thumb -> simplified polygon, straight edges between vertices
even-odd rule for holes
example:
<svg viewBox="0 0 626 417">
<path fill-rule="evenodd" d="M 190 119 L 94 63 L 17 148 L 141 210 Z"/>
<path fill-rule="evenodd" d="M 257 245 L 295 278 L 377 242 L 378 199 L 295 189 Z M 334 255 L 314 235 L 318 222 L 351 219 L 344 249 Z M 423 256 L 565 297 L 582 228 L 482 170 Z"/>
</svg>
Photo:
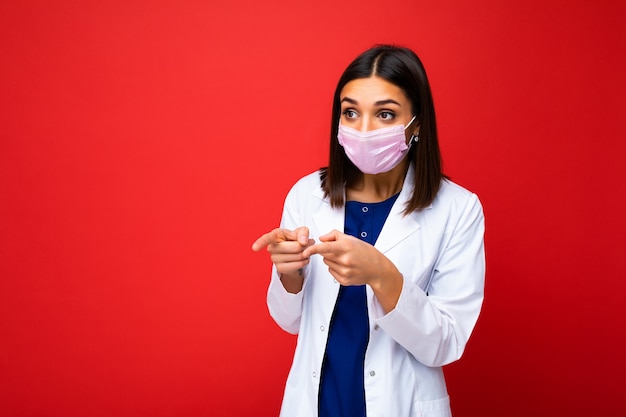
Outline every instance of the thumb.
<svg viewBox="0 0 626 417">
<path fill-rule="evenodd" d="M 333 230 L 325 235 L 319 236 L 319 240 L 323 242 L 326 242 L 337 241 L 343 233 L 342 233 L 337 230 Z"/>
<path fill-rule="evenodd" d="M 303 246 L 306 246 L 309 242 L 309 232 L 310 234 L 308 227 L 304 226 L 298 228 L 294 231 L 298 242 Z"/>
</svg>

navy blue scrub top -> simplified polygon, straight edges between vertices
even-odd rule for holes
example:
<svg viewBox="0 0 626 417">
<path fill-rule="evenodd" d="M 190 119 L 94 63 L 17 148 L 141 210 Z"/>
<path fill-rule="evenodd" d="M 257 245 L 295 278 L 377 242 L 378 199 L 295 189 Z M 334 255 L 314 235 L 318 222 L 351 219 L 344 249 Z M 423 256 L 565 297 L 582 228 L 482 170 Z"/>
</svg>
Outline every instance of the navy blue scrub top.
<svg viewBox="0 0 626 417">
<path fill-rule="evenodd" d="M 325 354 L 322 367 L 319 396 L 319 417 L 366 417 L 364 382 L 364 358 L 369 339 L 369 325 L 365 285 L 359 286 L 341 286 L 331 321 Z M 345 216 L 344 233 L 374 245 L 399 193 L 381 203 L 363 203 L 349 200 L 345 207 Z"/>
</svg>

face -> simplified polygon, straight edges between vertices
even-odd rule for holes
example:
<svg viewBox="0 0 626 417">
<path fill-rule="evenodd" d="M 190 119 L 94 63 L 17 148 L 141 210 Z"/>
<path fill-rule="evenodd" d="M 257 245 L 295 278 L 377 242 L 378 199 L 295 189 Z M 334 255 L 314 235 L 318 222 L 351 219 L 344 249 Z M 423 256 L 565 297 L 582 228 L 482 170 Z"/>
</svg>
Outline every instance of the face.
<svg viewBox="0 0 626 417">
<path fill-rule="evenodd" d="M 368 131 L 396 125 L 407 125 L 413 117 L 410 101 L 401 88 L 377 76 L 355 79 L 347 83 L 343 88 L 340 94 L 341 108 L 341 114 L 340 121 L 342 125 L 361 131 Z M 419 129 L 418 122 L 414 121 L 407 129 L 407 137 L 418 133 Z"/>
</svg>

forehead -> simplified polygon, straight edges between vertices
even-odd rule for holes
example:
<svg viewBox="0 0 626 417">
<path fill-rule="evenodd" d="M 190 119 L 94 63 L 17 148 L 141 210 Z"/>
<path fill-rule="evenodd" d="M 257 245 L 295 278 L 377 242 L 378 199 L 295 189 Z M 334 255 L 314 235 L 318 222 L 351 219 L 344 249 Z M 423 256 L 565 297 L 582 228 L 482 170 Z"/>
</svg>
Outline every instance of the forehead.
<svg viewBox="0 0 626 417">
<path fill-rule="evenodd" d="M 372 77 L 355 79 L 345 84 L 340 94 L 340 99 L 349 98 L 355 100 L 361 104 L 371 104 L 379 101 L 392 99 L 398 102 L 402 105 L 409 104 L 409 100 L 403 90 L 399 87 L 383 79 L 373 75 Z"/>
</svg>

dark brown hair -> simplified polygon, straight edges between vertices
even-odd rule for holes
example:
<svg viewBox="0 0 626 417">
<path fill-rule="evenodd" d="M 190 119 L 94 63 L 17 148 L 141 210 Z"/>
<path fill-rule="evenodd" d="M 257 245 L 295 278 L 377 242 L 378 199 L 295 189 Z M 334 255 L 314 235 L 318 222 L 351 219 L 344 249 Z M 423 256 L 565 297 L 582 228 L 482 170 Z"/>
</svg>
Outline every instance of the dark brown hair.
<svg viewBox="0 0 626 417">
<path fill-rule="evenodd" d="M 326 197 L 330 198 L 331 206 L 336 208 L 344 206 L 344 188 L 354 183 L 362 174 L 346 155 L 337 138 L 338 127 L 341 113 L 340 93 L 346 84 L 355 79 L 377 76 L 401 88 L 411 102 L 412 110 L 420 127 L 418 143 L 411 146 L 408 157 L 415 170 L 413 194 L 405 210 L 405 214 L 420 210 L 431 205 L 440 187 L 441 180 L 445 178 L 442 167 L 442 160 L 438 143 L 434 106 L 431 91 L 424 67 L 417 55 L 408 48 L 390 45 L 377 45 L 358 56 L 346 69 L 340 78 L 334 94 L 331 125 L 329 167 L 321 169 L 322 188 Z"/>
</svg>

